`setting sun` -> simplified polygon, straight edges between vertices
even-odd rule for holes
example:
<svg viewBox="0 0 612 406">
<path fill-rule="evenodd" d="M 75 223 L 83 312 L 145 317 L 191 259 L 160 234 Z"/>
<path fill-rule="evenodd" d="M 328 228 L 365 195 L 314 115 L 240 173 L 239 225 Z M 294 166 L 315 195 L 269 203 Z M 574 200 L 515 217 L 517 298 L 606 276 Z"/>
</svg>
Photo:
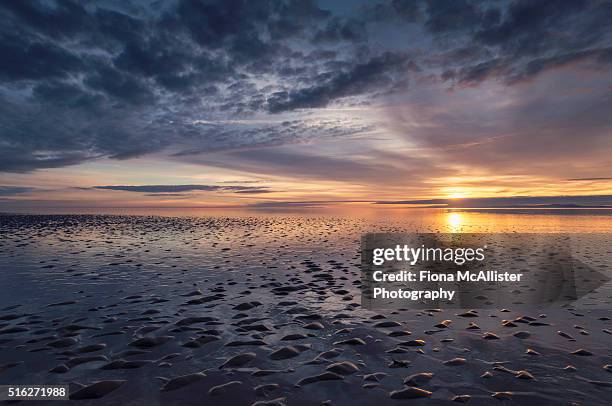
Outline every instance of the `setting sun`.
<svg viewBox="0 0 612 406">
<path fill-rule="evenodd" d="M 466 197 L 466 195 L 462 193 L 454 193 L 449 196 L 450 199 L 461 199 Z"/>
</svg>

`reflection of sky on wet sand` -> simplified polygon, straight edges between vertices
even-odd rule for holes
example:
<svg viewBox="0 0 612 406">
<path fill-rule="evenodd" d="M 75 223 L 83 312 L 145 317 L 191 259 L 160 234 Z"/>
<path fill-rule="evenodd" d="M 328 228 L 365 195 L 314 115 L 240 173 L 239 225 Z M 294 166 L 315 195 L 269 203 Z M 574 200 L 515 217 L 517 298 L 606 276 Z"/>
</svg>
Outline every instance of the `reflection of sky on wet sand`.
<svg viewBox="0 0 612 406">
<path fill-rule="evenodd" d="M 383 227 L 393 227 L 402 231 L 445 232 L 612 232 L 612 209 L 499 209 L 483 210 L 430 208 L 370 207 L 358 205 L 338 205 L 325 207 L 240 208 L 83 208 L 49 209 L 48 214 L 90 214 L 135 215 L 170 217 L 191 217 L 199 219 L 208 217 L 237 218 L 267 218 L 342 219 L 344 223 L 352 221 L 365 224 L 365 231 L 375 231 Z"/>
<path fill-rule="evenodd" d="M 135 218 L 78 216 L 42 217 L 49 223 L 40 229 L 24 227 L 4 233 L 3 264 L 24 271 L 13 274 L 29 280 L 24 284 L 22 279 L 14 279 L 14 286 L 27 286 L 29 292 L 35 283 L 43 283 L 51 275 L 56 282 L 50 289 L 57 289 L 61 286 L 76 286 L 74 281 L 102 286 L 122 281 L 133 285 L 141 278 L 153 277 L 163 284 L 168 271 L 176 278 L 175 273 L 186 267 L 212 270 L 221 265 L 224 274 L 273 265 L 280 268 L 294 265 L 295 258 L 325 258 L 327 254 L 347 261 L 358 251 L 361 234 L 372 232 L 423 232 L 446 233 L 471 232 L 612 233 L 612 210 L 573 210 L 570 215 L 565 211 L 537 211 L 527 214 L 510 210 L 487 212 L 467 210 L 383 208 L 379 209 L 346 206 L 339 208 L 241 210 L 237 209 L 211 210 L 162 209 L 118 210 L 110 211 L 115 215 L 145 215 L 144 221 Z M 40 269 L 42 263 L 67 267 L 69 271 L 57 273 L 58 267 Z M 8 249 L 22 243 L 27 244 L 20 248 L 16 261 Z M 75 279 L 74 274 L 89 275 L 88 282 Z M 3 281 L 8 285 L 12 275 L 8 274 Z M 231 248 L 229 252 L 218 252 L 222 248 Z M 193 273 L 184 273 L 187 278 L 195 277 Z M 5 232 L 9 223 L 3 221 Z M 203 276 L 198 272 L 196 280 Z"/>
<path fill-rule="evenodd" d="M 284 327 L 264 338 L 275 348 L 281 345 L 280 337 L 301 330 L 300 325 L 290 324 L 294 317 L 275 305 L 286 300 L 323 317 L 323 323 L 337 329 L 335 316 L 346 312 L 357 327 L 352 334 L 368 338 L 392 341 L 390 337 L 372 328 L 372 313 L 360 307 L 360 237 L 366 232 L 487 232 L 497 230 L 512 232 L 538 230 L 545 231 L 612 231 L 610 215 L 594 214 L 555 215 L 547 214 L 487 213 L 471 211 L 451 212 L 441 209 L 400 209 L 364 210 L 360 207 L 337 210 L 181 212 L 182 217 L 154 216 L 150 210 L 146 216 L 0 216 L 0 267 L 2 271 L 0 309 L 19 305 L 17 311 L 41 317 L 45 322 L 37 327 L 43 328 L 57 320 L 95 326 L 102 331 L 82 333 L 83 345 L 104 340 L 110 354 L 118 354 L 126 348 L 140 325 L 156 325 L 152 335 L 177 337 L 149 357 L 159 358 L 166 353 L 190 352 L 182 345 L 193 337 L 193 330 L 175 332 L 176 321 L 183 316 L 214 316 L 224 323 L 218 328 L 225 343 L 244 338 L 243 331 L 234 329 L 235 303 L 256 301 L 262 304 L 246 313 L 270 319 L 270 324 Z M 564 366 L 575 343 L 558 344 L 556 329 L 571 330 L 573 324 L 580 324 L 591 332 L 585 347 L 597 354 L 605 354 L 607 341 L 599 316 L 609 316 L 611 286 L 607 285 L 582 300 L 580 316 L 568 316 L 568 309 L 546 309 L 548 328 L 538 327 L 535 342 L 542 354 L 554 354 Z M 29 368 L 27 373 L 15 368 L 2 376 L 9 382 L 32 382 L 65 383 L 67 378 L 87 382 L 101 379 L 100 364 L 84 364 L 63 375 L 47 372 L 59 362 L 53 351 L 29 352 L 41 345 L 34 342 L 20 348 L 0 349 L 0 357 L 7 362 L 25 360 Z M 424 337 L 432 347 L 446 335 L 422 335 L 432 324 L 445 319 L 454 319 L 454 327 L 447 332 L 455 338 L 456 347 L 440 345 L 441 353 L 430 353 L 441 360 L 450 359 L 465 348 L 473 348 L 466 358 L 495 359 L 498 349 L 483 347 L 481 334 L 463 328 L 467 321 L 457 319 L 454 311 L 443 311 L 432 317 L 419 317 L 410 311 L 400 315 L 417 337 Z M 172 376 L 199 370 L 218 371 L 219 359 L 235 355 L 235 348 L 212 344 L 214 353 L 203 347 L 195 356 L 174 361 Z M 575 248 L 587 264 L 599 270 L 609 269 L 610 234 L 590 234 L 604 237 L 603 243 L 593 244 L 580 237 Z M 129 375 L 127 392 L 154 398 L 158 392 L 146 382 L 156 382 L 160 369 L 143 367 Z M 501 313 L 498 319 L 484 314 L 477 321 L 482 330 L 508 334 L 499 324 L 502 317 L 517 317 L 516 308 L 513 313 Z M 360 355 L 373 370 L 384 370 L 389 354 L 374 352 Z M 513 337 L 505 337 L 504 348 L 510 356 L 524 356 L 524 344 Z M 223 292 L 222 298 L 196 306 L 187 306 L 196 289 L 204 292 L 194 297 L 209 297 Z M 601 369 L 600 358 L 591 357 L 580 366 L 590 374 Z M 329 339 L 313 340 L 317 353 L 327 349 L 337 336 L 324 332 Z M 447 369 L 439 369 L 427 355 L 419 368 L 433 369 L 439 380 Z M 303 368 L 287 377 L 292 386 L 302 376 Z M 279 287 L 300 288 L 284 296 L 274 291 Z M 144 312 L 152 309 L 159 311 L 147 323 Z M 405 370 L 390 370 L 390 374 L 402 374 L 397 383 L 405 376 Z M 73 303 L 65 306 L 48 306 L 54 303 Z M 443 384 L 457 379 L 454 373 Z M 113 334 L 99 339 L 96 334 Z M 535 369 L 538 376 L 545 376 L 543 371 Z M 23 341 L 29 341 L 29 334 L 23 334 Z"/>
<path fill-rule="evenodd" d="M 239 210 L 175 211 L 161 210 L 141 212 L 147 217 L 85 216 L 30 217 L 33 221 L 14 228 L 12 220 L 3 221 L 3 263 L 12 268 L 23 268 L 32 279 L 42 282 L 52 274 L 55 281 L 71 285 L 76 281 L 74 274 L 91 275 L 91 284 L 99 285 L 124 280 L 136 283 L 139 278 L 153 277 L 163 283 L 168 271 L 175 279 L 184 267 L 208 270 L 222 269 L 224 274 L 270 266 L 282 268 L 295 264 L 296 258 L 334 258 L 345 261 L 358 260 L 360 235 L 373 232 L 496 233 L 503 232 L 612 233 L 612 212 L 606 211 L 584 213 L 576 209 L 574 214 L 521 214 L 506 210 L 498 212 L 454 211 L 443 209 L 368 209 L 346 207 L 342 209 L 280 210 L 271 211 Z M 187 278 L 195 277 L 194 273 L 184 273 Z M 114 214 L 128 214 L 123 210 Z M 58 273 L 58 267 L 67 271 Z"/>
</svg>

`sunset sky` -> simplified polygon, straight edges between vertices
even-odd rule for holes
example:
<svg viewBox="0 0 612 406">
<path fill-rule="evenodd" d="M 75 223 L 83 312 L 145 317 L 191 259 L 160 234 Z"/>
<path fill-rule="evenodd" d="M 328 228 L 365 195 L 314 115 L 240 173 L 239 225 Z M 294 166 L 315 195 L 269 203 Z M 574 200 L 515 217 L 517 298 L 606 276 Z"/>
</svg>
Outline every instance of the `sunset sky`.
<svg viewBox="0 0 612 406">
<path fill-rule="evenodd" d="M 305 203 L 430 202 L 434 199 L 525 196 L 612 195 L 612 2 L 608 1 L 320 1 L 108 1 L 93 2 L 7 1 L 0 3 L 0 209 L 55 207 L 202 206 L 268 206 Z"/>
</svg>

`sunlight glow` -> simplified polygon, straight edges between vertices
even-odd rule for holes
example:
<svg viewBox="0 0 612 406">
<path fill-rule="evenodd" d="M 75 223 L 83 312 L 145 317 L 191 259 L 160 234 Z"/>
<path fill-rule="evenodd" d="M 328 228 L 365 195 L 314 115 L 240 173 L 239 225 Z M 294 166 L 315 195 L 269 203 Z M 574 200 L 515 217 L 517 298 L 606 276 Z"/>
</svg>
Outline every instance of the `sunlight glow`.
<svg viewBox="0 0 612 406">
<path fill-rule="evenodd" d="M 447 223 L 449 227 L 451 233 L 456 233 L 461 231 L 461 227 L 463 226 L 464 222 L 464 220 L 462 214 L 457 212 L 451 212 L 447 214 Z"/>
<path fill-rule="evenodd" d="M 466 197 L 466 194 L 462 193 L 454 193 L 449 196 L 450 199 L 461 199 Z"/>
</svg>

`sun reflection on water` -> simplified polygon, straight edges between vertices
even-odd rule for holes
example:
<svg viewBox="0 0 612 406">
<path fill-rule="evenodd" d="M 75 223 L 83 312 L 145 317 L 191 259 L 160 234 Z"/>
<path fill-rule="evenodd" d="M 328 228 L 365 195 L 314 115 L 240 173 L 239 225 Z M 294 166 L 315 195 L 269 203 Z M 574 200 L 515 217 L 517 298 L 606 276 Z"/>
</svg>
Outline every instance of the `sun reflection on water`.
<svg viewBox="0 0 612 406">
<path fill-rule="evenodd" d="M 464 224 L 464 219 L 462 213 L 456 212 L 449 212 L 446 219 L 449 230 L 452 233 L 456 233 L 460 232 Z"/>
</svg>

